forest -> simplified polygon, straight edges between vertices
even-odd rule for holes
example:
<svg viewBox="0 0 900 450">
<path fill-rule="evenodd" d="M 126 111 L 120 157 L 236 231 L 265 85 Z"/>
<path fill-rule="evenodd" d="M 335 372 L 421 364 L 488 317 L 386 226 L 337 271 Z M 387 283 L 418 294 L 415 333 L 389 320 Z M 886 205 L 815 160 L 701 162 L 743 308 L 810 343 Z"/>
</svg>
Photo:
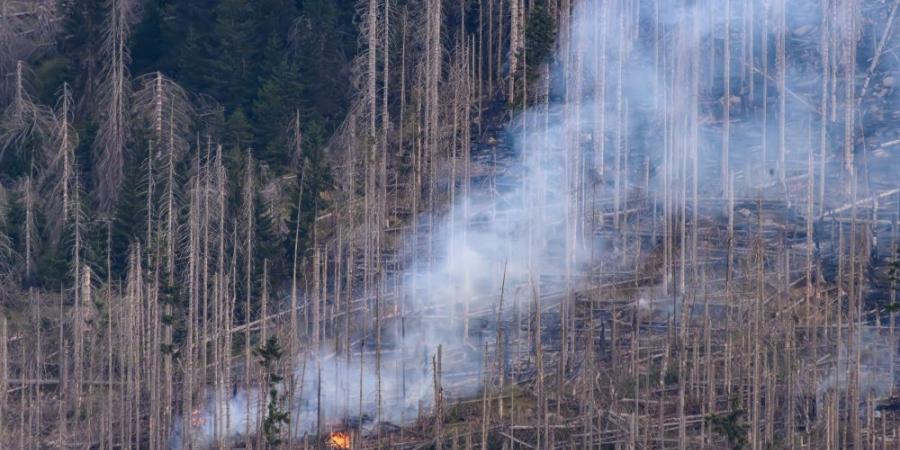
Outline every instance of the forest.
<svg viewBox="0 0 900 450">
<path fill-rule="evenodd" d="M 900 448 L 897 315 L 900 274 L 900 91 L 899 0 L 0 0 L 0 449 L 159 449 L 779 449 Z"/>
</svg>

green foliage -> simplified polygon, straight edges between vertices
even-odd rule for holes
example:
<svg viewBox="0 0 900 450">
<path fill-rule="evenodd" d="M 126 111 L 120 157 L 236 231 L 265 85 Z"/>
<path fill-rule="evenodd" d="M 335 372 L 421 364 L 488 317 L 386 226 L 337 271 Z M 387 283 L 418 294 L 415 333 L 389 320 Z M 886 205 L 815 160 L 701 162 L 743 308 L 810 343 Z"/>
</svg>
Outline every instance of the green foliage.
<svg viewBox="0 0 900 450">
<path fill-rule="evenodd" d="M 356 10 L 354 0 L 300 0 L 300 14 L 291 34 L 290 52 L 300 70 L 304 85 L 302 109 L 314 110 L 328 131 L 342 121 L 349 105 L 350 63 L 356 50 L 356 32 L 353 24 Z M 306 115 L 304 119 L 317 120 L 316 116 Z"/>
<path fill-rule="evenodd" d="M 549 60 L 553 53 L 556 36 L 556 25 L 554 17 L 548 8 L 542 3 L 532 8 L 526 19 L 524 30 L 524 48 L 516 49 L 518 61 L 524 61 L 511 76 L 517 79 L 515 84 L 520 85 L 522 78 L 532 83 L 538 75 L 540 67 Z M 520 107 L 527 100 L 522 97 L 522 91 L 518 89 L 514 98 L 510 99 L 512 107 Z"/>
<path fill-rule="evenodd" d="M 670 386 L 678 383 L 679 377 L 677 368 L 673 367 L 669 367 L 667 371 L 665 372 L 663 380 L 666 386 Z"/>
<path fill-rule="evenodd" d="M 254 203 L 255 216 L 254 223 L 255 259 L 261 263 L 256 265 L 258 273 L 254 279 L 263 282 L 263 261 L 268 261 L 269 267 L 269 279 L 280 279 L 284 274 L 279 270 L 282 265 L 281 262 L 288 260 L 282 253 L 282 247 L 281 242 L 283 238 L 274 227 L 272 221 L 266 213 L 266 207 L 261 196 L 257 193 Z M 261 291 L 261 285 L 258 289 L 257 293 Z"/>
<path fill-rule="evenodd" d="M 51 287 L 59 287 L 65 285 L 70 285 L 69 257 L 68 246 L 61 245 L 48 245 L 42 253 L 37 265 L 38 271 L 38 278 L 42 286 Z"/>
<path fill-rule="evenodd" d="M 900 281 L 900 247 L 897 247 L 895 251 L 895 255 L 893 256 L 891 264 L 889 265 L 888 274 L 891 280 L 895 282 Z"/>
<path fill-rule="evenodd" d="M 253 18 L 257 14 L 254 10 L 252 2 L 245 0 L 222 0 L 215 9 L 215 22 L 209 42 L 211 50 L 205 62 L 207 70 L 203 75 L 202 80 L 216 99 L 225 104 L 227 109 L 235 107 L 246 107 L 254 91 L 255 77 L 255 68 L 259 63 L 260 42 L 255 34 Z"/>
<path fill-rule="evenodd" d="M 313 217 L 330 182 L 323 147 L 346 115 L 350 100 L 349 79 L 357 42 L 354 0 L 139 0 L 141 7 L 127 39 L 131 58 L 127 71 L 135 77 L 158 70 L 184 88 L 199 114 L 192 114 L 184 137 L 190 144 L 175 162 L 176 192 L 183 192 L 194 174 L 194 159 L 204 154 L 194 143 L 209 138 L 214 146 L 222 143 L 226 160 L 226 253 L 231 254 L 237 244 L 229 241 L 243 201 L 241 190 L 248 148 L 266 170 L 259 170 L 254 193 L 253 282 L 249 316 L 258 309 L 264 260 L 268 260 L 272 293 L 289 277 L 295 227 L 300 227 L 300 250 L 303 254 Z M 109 0 L 59 0 L 60 30 L 54 42 L 27 61 L 29 93 L 44 107 L 55 106 L 62 83 L 68 83 L 73 102 L 69 112 L 77 139 L 73 162 L 81 182 L 81 263 L 92 268 L 92 279 L 100 286 L 111 280 L 114 285 L 126 278 L 131 248 L 141 245 L 147 273 L 160 270 L 160 321 L 174 339 L 158 351 L 175 357 L 186 338 L 186 297 L 182 277 L 187 263 L 186 250 L 187 234 L 184 196 L 177 196 L 175 275 L 170 278 L 165 267 L 156 267 L 165 249 L 158 233 L 147 233 L 147 169 L 149 132 L 142 121 L 125 119 L 132 139 L 126 144 L 124 166 L 125 180 L 111 214 L 100 217 L 91 201 L 95 182 L 103 176 L 96 172 L 91 145 L 98 129 L 95 107 L 100 103 L 105 28 L 109 17 Z M 60 219 L 36 202 L 32 252 L 33 274 L 23 284 L 49 290 L 74 289 L 74 225 L 54 226 Z M 9 206 L 0 211 L 0 266 L 23 277 L 25 208 L 18 195 L 10 195 Z M 10 192 L 30 173 L 38 180 L 44 167 L 33 157 L 54 147 L 36 138 L 22 141 L 0 161 L 0 186 Z M 281 222 L 270 218 L 260 191 L 277 179 L 285 190 L 279 209 Z M 158 220 L 163 177 L 157 172 L 151 217 Z M 295 157 L 292 126 L 298 111 L 302 136 L 299 162 Z M 43 186 L 37 197 L 57 195 Z M 246 286 L 238 282 L 237 294 L 244 299 Z M 242 301 L 235 319 L 245 319 Z M 298 200 L 300 204 L 300 224 L 296 223 Z"/>
<path fill-rule="evenodd" d="M 160 352 L 165 355 L 174 355 L 176 350 L 176 347 L 172 344 L 160 344 Z"/>
<path fill-rule="evenodd" d="M 663 367 L 659 364 L 655 364 L 651 367 L 650 378 L 653 383 L 660 383 L 666 386 L 671 386 L 678 383 L 678 371 L 677 367 L 671 366 L 666 367 L 665 373 L 662 371 Z"/>
<path fill-rule="evenodd" d="M 183 293 L 184 288 L 176 283 L 169 283 L 164 280 L 163 284 L 159 287 L 158 300 L 161 306 L 166 310 L 171 311 L 171 313 L 163 313 L 160 318 L 162 325 L 172 331 L 173 339 L 172 345 L 163 344 L 160 349 L 162 353 L 174 356 L 178 356 L 178 347 L 186 340 L 187 326 L 186 320 L 188 316 L 184 310 L 187 306 L 185 297 Z"/>
<path fill-rule="evenodd" d="M 888 277 L 892 283 L 896 283 L 900 282 L 900 246 L 893 251 L 895 252 L 888 267 Z M 900 312 L 900 304 L 896 303 L 889 303 L 883 307 L 886 313 L 892 314 L 895 313 Z"/>
<path fill-rule="evenodd" d="M 556 37 L 556 23 L 551 13 L 545 5 L 538 5 L 533 8 L 527 18 L 524 31 L 525 37 L 526 57 L 529 71 L 532 71 L 547 61 L 552 54 Z"/>
<path fill-rule="evenodd" d="M 303 87 L 301 81 L 299 68 L 288 59 L 284 57 L 277 65 L 260 87 L 253 108 L 257 148 L 261 150 L 257 155 L 261 160 L 277 166 L 287 165 L 290 155 L 288 130 L 293 121 L 295 113 L 302 101 Z M 309 116 L 309 111 L 303 111 L 302 117 Z"/>
<path fill-rule="evenodd" d="M 277 364 L 283 356 L 283 352 L 276 336 L 270 336 L 264 344 L 255 348 L 254 352 L 259 358 L 259 363 L 264 369 L 269 389 L 269 398 L 266 413 L 263 422 L 263 434 L 269 447 L 281 444 L 281 427 L 289 423 L 289 412 L 282 409 L 284 400 L 279 396 L 278 385 L 283 379 L 277 372 Z"/>
<path fill-rule="evenodd" d="M 710 425 L 713 431 L 723 436 L 728 442 L 730 447 L 735 450 L 738 450 L 746 447 L 748 442 L 747 436 L 749 428 L 744 419 L 746 411 L 738 407 L 736 399 L 732 399 L 732 411 L 726 414 L 710 414 L 705 417 L 705 421 Z"/>
<path fill-rule="evenodd" d="M 239 107 L 230 114 L 226 122 L 226 132 L 224 138 L 224 143 L 228 146 L 230 157 L 236 164 L 242 164 L 244 151 L 252 140 L 252 130 L 247 117 L 243 109 Z"/>
<path fill-rule="evenodd" d="M 64 80 L 69 82 L 76 92 L 89 92 L 99 77 L 99 51 L 103 37 L 103 27 L 107 6 L 105 0 L 62 0 L 59 5 L 63 18 L 62 29 L 57 39 L 56 54 L 50 54 L 49 58 L 57 57 L 62 59 L 62 64 L 73 69 Z M 47 86 L 54 92 L 60 86 Z"/>
<path fill-rule="evenodd" d="M 63 83 L 74 78 L 75 74 L 72 65 L 72 60 L 60 55 L 53 55 L 42 60 L 36 64 L 34 69 L 35 87 L 35 92 L 38 98 L 41 103 L 50 105 L 56 102 L 57 93 Z"/>
<path fill-rule="evenodd" d="M 162 7 L 167 1 L 145 1 L 143 6 L 141 22 L 133 29 L 130 45 L 132 60 L 132 67 L 133 73 L 145 73 L 156 69 L 160 58 L 165 54 L 167 46 L 172 43 L 163 41 L 163 15 L 164 11 Z"/>
<path fill-rule="evenodd" d="M 280 360 L 283 355 L 283 352 L 276 336 L 270 336 L 265 343 L 254 349 L 254 353 L 259 357 L 259 362 L 266 371 L 267 373 L 271 373 L 275 368 L 275 364 Z M 274 379 L 270 378 L 270 380 L 276 383 L 281 381 L 281 378 Z"/>
<path fill-rule="evenodd" d="M 113 223 L 111 240 L 110 244 L 111 250 L 110 254 L 114 278 L 121 279 L 127 275 L 127 268 L 132 246 L 146 235 L 146 199 L 143 192 L 144 182 L 131 182 L 123 185 L 113 216 Z M 146 178 L 140 166 L 137 162 L 143 154 L 139 154 L 131 158 L 125 169 L 127 180 L 142 180 Z"/>
</svg>

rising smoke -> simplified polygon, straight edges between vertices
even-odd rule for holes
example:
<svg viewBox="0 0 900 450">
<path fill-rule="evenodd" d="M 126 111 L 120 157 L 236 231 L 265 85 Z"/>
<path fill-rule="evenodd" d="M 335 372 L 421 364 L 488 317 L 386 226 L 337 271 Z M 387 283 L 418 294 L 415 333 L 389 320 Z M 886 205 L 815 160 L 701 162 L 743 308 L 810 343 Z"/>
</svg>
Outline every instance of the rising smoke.
<svg viewBox="0 0 900 450">
<path fill-rule="evenodd" d="M 590 281 L 588 267 L 603 259 L 605 242 L 591 234 L 590 223 L 610 219 L 609 211 L 618 212 L 630 194 L 640 192 L 656 199 L 659 216 L 693 213 L 673 207 L 679 201 L 695 210 L 722 210 L 722 202 L 691 204 L 684 196 L 722 198 L 734 177 L 732 195 L 788 197 L 784 179 L 807 170 L 808 152 L 819 152 L 820 142 L 811 138 L 819 127 L 817 87 L 804 82 L 806 67 L 780 66 L 776 60 L 775 35 L 782 13 L 787 40 L 813 37 L 822 16 L 817 2 L 787 2 L 787 11 L 764 11 L 749 19 L 742 11 L 740 17 L 755 26 L 755 41 L 766 35 L 766 46 L 751 46 L 739 35 L 730 36 L 732 51 L 730 98 L 725 96 L 723 75 L 706 67 L 703 43 L 722 46 L 726 27 L 724 2 L 634 2 L 634 11 L 622 10 L 629 2 L 580 1 L 558 42 L 559 47 L 542 101 L 512 118 L 502 135 L 512 150 L 503 157 L 504 169 L 489 180 L 472 180 L 469 195 L 456 201 L 433 229 L 431 255 L 411 245 L 409 262 L 396 303 L 406 319 L 393 318 L 384 328 L 378 382 L 373 340 L 374 321 L 367 322 L 352 352 L 340 355 L 319 351 L 305 352 L 294 377 L 302 386 L 293 402 L 291 429 L 302 435 L 355 416 L 360 423 L 407 423 L 433 407 L 433 359 L 439 346 L 459 348 L 461 355 L 442 364 L 445 375 L 478 373 L 483 364 L 484 338 L 496 332 L 466 321 L 467 314 L 497 311 L 504 291 L 503 309 L 517 302 L 530 304 L 539 292 L 569 292 Z M 191 438 L 198 443 L 211 443 L 215 434 L 211 425 L 217 416 L 222 436 L 231 438 L 254 428 L 259 393 L 241 388 L 223 400 L 212 394 L 203 409 L 204 425 Z M 470 382 L 463 386 L 446 384 L 445 397 L 464 397 L 476 394 L 482 386 Z M 844 136 L 828 135 L 824 144 L 830 168 Z M 640 305 L 652 308 L 668 287 L 645 289 Z M 763 66 L 772 72 L 766 80 L 768 90 L 746 91 L 745 77 L 763 83 Z M 847 382 L 838 372 L 821 385 L 820 393 Z M 761 114 L 755 105 L 772 103 L 780 95 L 786 98 L 784 105 Z M 725 110 L 730 116 L 727 153 L 722 152 Z M 472 151 L 477 165 L 478 152 L 498 151 L 488 146 Z M 779 119 L 804 126 L 779 128 Z M 783 70 L 784 90 L 777 84 Z M 661 276 L 660 285 L 673 283 Z M 719 99 L 709 105 L 704 98 Z"/>
</svg>

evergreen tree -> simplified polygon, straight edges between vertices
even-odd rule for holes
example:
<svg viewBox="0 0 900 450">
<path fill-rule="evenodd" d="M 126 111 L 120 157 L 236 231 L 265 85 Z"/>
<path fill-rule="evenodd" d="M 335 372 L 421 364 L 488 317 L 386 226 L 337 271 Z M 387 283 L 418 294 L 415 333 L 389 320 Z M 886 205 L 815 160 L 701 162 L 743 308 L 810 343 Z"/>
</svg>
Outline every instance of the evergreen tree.
<svg viewBox="0 0 900 450">
<path fill-rule="evenodd" d="M 156 70 L 161 70 L 160 59 L 170 51 L 171 42 L 163 40 L 167 37 L 163 33 L 163 7 L 165 2 L 146 1 L 144 5 L 142 19 L 134 29 L 130 45 L 130 50 L 132 57 L 131 72 L 138 75 Z"/>
<path fill-rule="evenodd" d="M 99 73 L 99 64 L 98 60 L 107 3 L 103 0 L 63 0 L 59 3 L 62 14 L 63 22 L 61 31 L 58 36 L 56 57 L 62 58 L 62 64 L 71 68 L 71 78 L 65 78 L 76 92 L 80 92 L 85 100 L 91 93 Z M 52 88 L 54 92 L 58 86 Z"/>
<path fill-rule="evenodd" d="M 274 280 L 286 279 L 288 267 L 283 263 L 289 260 L 283 253 L 282 237 L 276 230 L 269 215 L 266 210 L 266 205 L 261 195 L 257 192 L 253 203 L 254 207 L 254 240 L 255 244 L 253 255 L 255 261 L 254 265 L 256 274 L 253 279 L 257 281 L 256 292 L 260 292 L 263 280 L 263 273 L 264 261 L 269 261 L 269 279 Z"/>
<path fill-rule="evenodd" d="M 226 119 L 224 141 L 227 151 L 226 156 L 231 169 L 242 167 L 245 155 L 244 155 L 246 148 L 252 144 L 253 139 L 252 128 L 248 119 L 242 108 L 237 108 Z"/>
<path fill-rule="evenodd" d="M 146 234 L 146 210 L 145 197 L 141 187 L 143 183 L 139 180 L 144 180 L 143 171 L 137 161 L 132 161 L 126 168 L 126 179 L 134 181 L 124 184 L 113 217 L 112 238 L 111 242 L 112 254 L 112 265 L 114 269 L 113 278 L 120 279 L 125 277 L 128 264 L 129 249 L 133 243 L 142 239 Z"/>
<path fill-rule="evenodd" d="M 255 348 L 254 352 L 259 358 L 259 363 L 263 369 L 268 391 L 268 398 L 266 410 L 263 422 L 263 434 L 268 446 L 278 446 L 282 441 L 281 436 L 282 426 L 289 424 L 289 412 L 283 409 L 284 398 L 279 392 L 278 387 L 284 379 L 279 373 L 279 365 L 284 353 L 276 336 L 270 336 L 265 343 Z"/>
<path fill-rule="evenodd" d="M 554 18 L 545 5 L 539 5 L 532 9 L 528 16 L 525 27 L 526 53 L 529 76 L 534 76 L 533 71 L 538 67 L 547 61 L 552 54 L 554 45 L 556 38 L 556 26 Z"/>
<path fill-rule="evenodd" d="M 299 69 L 286 58 L 283 58 L 261 86 L 253 107 L 254 130 L 256 134 L 256 147 L 261 149 L 259 158 L 278 167 L 288 162 L 290 153 L 288 146 L 288 130 L 296 110 L 301 109 L 301 116 L 308 116 L 309 108 L 303 107 L 303 88 Z"/>
<path fill-rule="evenodd" d="M 260 49 L 262 42 L 257 34 L 254 20 L 255 12 L 252 0 L 222 0 L 215 9 L 215 23 L 211 36 L 211 53 L 204 62 L 208 69 L 202 78 L 208 87 L 207 91 L 215 98 L 225 105 L 228 111 L 240 107 L 245 108 L 249 106 L 253 95 L 258 72 Z"/>
<path fill-rule="evenodd" d="M 303 97 L 310 107 L 323 117 L 328 123 L 329 130 L 342 120 L 349 104 L 350 64 L 356 49 L 356 34 L 354 28 L 355 2 L 348 0 L 302 0 L 299 18 L 292 29 L 291 49 L 296 59 L 296 65 L 303 70 L 303 78 L 306 88 L 303 93 Z"/>
<path fill-rule="evenodd" d="M 204 84 L 210 69 L 208 64 L 203 63 L 215 58 L 214 47 L 211 41 L 212 28 L 215 24 L 214 11 L 220 0 L 168 0 L 159 8 L 161 12 L 160 23 L 160 40 L 156 45 L 162 49 L 158 61 L 158 68 L 148 67 L 149 70 L 157 69 L 170 74 L 184 86 L 190 90 L 200 93 L 209 94 L 209 88 Z"/>
</svg>

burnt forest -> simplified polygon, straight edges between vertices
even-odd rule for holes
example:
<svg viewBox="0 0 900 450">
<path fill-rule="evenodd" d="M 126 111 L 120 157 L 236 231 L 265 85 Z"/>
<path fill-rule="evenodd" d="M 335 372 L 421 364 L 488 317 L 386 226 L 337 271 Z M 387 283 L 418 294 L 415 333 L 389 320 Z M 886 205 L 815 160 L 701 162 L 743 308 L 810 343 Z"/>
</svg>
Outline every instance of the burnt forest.
<svg viewBox="0 0 900 450">
<path fill-rule="evenodd" d="M 306 450 L 723 449 L 900 449 L 900 232 L 900 0 L 0 0 L 0 449 L 302 449 Z"/>
</svg>

